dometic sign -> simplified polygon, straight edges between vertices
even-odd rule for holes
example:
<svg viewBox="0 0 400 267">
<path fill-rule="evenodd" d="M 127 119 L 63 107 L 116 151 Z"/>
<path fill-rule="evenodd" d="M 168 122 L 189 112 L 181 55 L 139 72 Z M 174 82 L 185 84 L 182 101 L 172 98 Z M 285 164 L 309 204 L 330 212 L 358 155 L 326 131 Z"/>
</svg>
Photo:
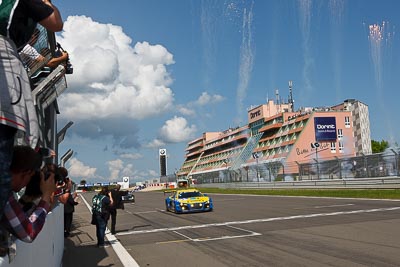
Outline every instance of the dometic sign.
<svg viewBox="0 0 400 267">
<path fill-rule="evenodd" d="M 316 141 L 334 141 L 337 139 L 336 130 L 336 118 L 334 117 L 315 117 L 314 119 L 315 131 L 315 135 Z"/>
</svg>

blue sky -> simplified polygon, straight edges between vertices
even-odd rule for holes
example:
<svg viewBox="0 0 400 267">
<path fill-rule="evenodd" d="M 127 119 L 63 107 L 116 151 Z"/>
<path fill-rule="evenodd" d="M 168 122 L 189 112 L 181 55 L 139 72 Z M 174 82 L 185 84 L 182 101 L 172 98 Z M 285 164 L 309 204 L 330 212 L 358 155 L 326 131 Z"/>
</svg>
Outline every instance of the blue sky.
<svg viewBox="0 0 400 267">
<path fill-rule="evenodd" d="M 70 119 L 73 123 L 59 149 L 60 156 L 70 148 L 76 153 L 67 163 L 71 177 L 78 182 L 82 179 L 90 181 L 120 181 L 122 176 L 131 176 L 133 180 L 140 181 L 159 176 L 158 148 L 166 148 L 168 155 L 168 173 L 172 173 L 183 164 L 186 143 L 207 131 L 220 131 L 247 123 L 246 111 L 248 107 L 265 103 L 268 99 L 275 99 L 275 90 L 279 89 L 280 97 L 288 99 L 288 81 L 292 79 L 295 107 L 330 106 L 351 98 L 359 99 L 370 107 L 371 139 L 400 142 L 398 118 L 400 109 L 397 103 L 400 74 L 400 46 L 396 30 L 400 23 L 400 2 L 396 0 L 325 0 L 234 0 L 230 1 L 218 0 L 143 0 L 95 1 L 64 1 L 54 0 L 54 4 L 59 8 L 65 21 L 64 31 L 57 35 L 57 40 L 69 51 L 75 74 L 67 76 L 68 88 L 59 99 L 60 110 L 59 121 L 60 130 Z"/>
</svg>

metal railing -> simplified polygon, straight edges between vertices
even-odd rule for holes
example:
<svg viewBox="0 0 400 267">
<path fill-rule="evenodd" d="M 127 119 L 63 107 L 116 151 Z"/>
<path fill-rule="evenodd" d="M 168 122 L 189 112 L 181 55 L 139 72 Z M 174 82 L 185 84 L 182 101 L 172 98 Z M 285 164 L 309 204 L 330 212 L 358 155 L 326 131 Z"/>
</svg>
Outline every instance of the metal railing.
<svg viewBox="0 0 400 267">
<path fill-rule="evenodd" d="M 319 180 L 324 179 L 335 179 L 358 178 L 384 177 L 391 176 L 399 176 L 399 155 L 394 149 L 393 152 L 388 152 L 376 154 L 347 158 L 337 158 L 333 160 L 309 163 L 299 165 L 299 180 L 316 180 L 319 176 Z"/>
<path fill-rule="evenodd" d="M 282 181 L 286 182 L 340 180 L 375 178 L 384 177 L 400 177 L 400 172 L 399 168 L 400 164 L 399 148 L 389 150 L 384 153 L 344 158 L 336 158 L 323 161 L 313 162 L 285 162 L 284 157 L 273 162 L 265 162 L 249 165 L 236 170 L 230 170 L 228 169 L 204 173 L 195 173 L 191 176 L 198 184 L 248 182 L 267 183 L 278 182 Z"/>
<path fill-rule="evenodd" d="M 258 182 L 247 182 L 215 183 L 204 183 L 196 184 L 197 187 L 232 189 L 302 189 L 341 189 L 345 188 L 350 189 L 400 189 L 400 177 L 381 177 L 379 178 L 370 178 L 348 179 L 342 179 L 298 181 Z"/>
</svg>

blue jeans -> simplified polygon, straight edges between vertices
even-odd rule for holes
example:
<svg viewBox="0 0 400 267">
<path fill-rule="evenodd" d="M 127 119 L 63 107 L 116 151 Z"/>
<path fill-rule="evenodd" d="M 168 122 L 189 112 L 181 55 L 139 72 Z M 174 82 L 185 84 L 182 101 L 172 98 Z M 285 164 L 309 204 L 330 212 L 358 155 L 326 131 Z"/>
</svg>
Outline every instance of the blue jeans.
<svg viewBox="0 0 400 267">
<path fill-rule="evenodd" d="M 13 153 L 14 141 L 14 137 L 16 133 L 16 129 L 12 127 L 2 124 L 0 124 L 0 220 L 1 220 L 6 202 L 7 202 L 11 189 L 11 178 L 10 167 L 12 159 Z"/>
<path fill-rule="evenodd" d="M 104 245 L 104 241 L 106 228 L 107 224 L 107 220 L 104 219 L 101 215 L 102 214 L 96 214 L 96 230 L 97 242 L 98 240 L 97 245 Z"/>
</svg>

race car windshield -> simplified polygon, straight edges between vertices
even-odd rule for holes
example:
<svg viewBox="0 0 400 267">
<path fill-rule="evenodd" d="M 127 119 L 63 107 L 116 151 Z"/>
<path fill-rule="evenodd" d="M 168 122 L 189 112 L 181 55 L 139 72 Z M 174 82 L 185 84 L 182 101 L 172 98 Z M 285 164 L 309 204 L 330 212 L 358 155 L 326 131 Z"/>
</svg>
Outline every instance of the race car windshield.
<svg viewBox="0 0 400 267">
<path fill-rule="evenodd" d="M 183 192 L 185 193 L 180 193 L 178 196 L 178 198 L 185 198 L 198 197 L 203 195 L 199 192 Z"/>
</svg>

